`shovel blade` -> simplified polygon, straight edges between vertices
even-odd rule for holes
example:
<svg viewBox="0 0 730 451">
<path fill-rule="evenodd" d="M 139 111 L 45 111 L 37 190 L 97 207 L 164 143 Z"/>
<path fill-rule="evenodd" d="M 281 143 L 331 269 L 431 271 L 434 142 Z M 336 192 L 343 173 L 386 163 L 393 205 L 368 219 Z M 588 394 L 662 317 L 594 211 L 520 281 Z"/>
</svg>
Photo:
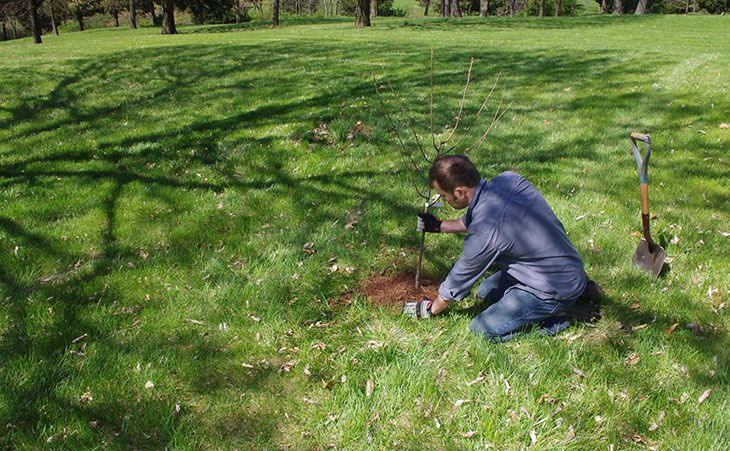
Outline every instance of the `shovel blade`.
<svg viewBox="0 0 730 451">
<path fill-rule="evenodd" d="M 666 254 L 663 248 L 655 243 L 650 246 L 648 242 L 644 239 L 641 239 L 633 258 L 633 263 L 645 271 L 651 273 L 654 277 L 658 277 L 662 269 L 666 256 Z"/>
</svg>

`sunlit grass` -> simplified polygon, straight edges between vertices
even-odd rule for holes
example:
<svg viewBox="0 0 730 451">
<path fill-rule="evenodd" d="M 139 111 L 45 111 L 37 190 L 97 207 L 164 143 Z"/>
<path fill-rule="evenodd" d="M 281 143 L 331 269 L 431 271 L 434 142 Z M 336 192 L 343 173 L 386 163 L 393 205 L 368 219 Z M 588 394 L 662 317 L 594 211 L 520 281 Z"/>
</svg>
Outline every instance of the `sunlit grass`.
<svg viewBox="0 0 730 451">
<path fill-rule="evenodd" d="M 354 30 L 350 20 L 287 24 L 276 31 L 255 23 L 241 32 L 224 27 L 182 27 L 180 36 L 159 36 L 156 29 L 92 31 L 47 37 L 42 47 L 23 41 L 0 44 L 0 357 L 0 443 L 11 448 L 63 447 L 208 448 L 385 448 L 528 447 L 555 448 L 654 446 L 691 449 L 728 448 L 728 407 L 728 287 L 730 283 L 727 149 L 730 131 L 719 126 L 730 121 L 730 42 L 726 17 L 589 17 L 573 18 L 461 20 L 376 19 L 371 30 Z M 427 322 L 412 322 L 392 312 L 372 309 L 358 296 L 349 307 L 336 301 L 370 273 L 413 269 L 418 238 L 413 218 L 419 203 L 374 95 L 371 77 L 390 80 L 427 140 L 428 59 L 431 46 L 436 50 L 436 126 L 442 131 L 456 113 L 470 57 L 476 59 L 466 118 L 472 117 L 497 73 L 503 73 L 495 96 L 515 103 L 483 148 L 472 155 L 486 178 L 514 167 L 541 188 L 584 258 L 589 274 L 605 287 L 607 298 L 596 327 L 580 325 L 555 338 L 529 336 L 499 346 L 469 335 L 469 316 L 458 312 Z M 670 271 L 658 281 L 630 267 L 640 228 L 637 181 L 627 133 L 650 129 L 655 151 L 650 167 L 651 227 L 670 255 Z M 460 252 L 459 238 L 429 235 L 426 269 L 441 278 Z M 348 138 L 359 120 L 372 131 Z M 327 270 L 331 259 L 355 272 Z M 302 252 L 304 243 L 314 243 L 316 254 Z M 321 139 L 313 130 L 324 125 L 328 133 Z M 713 392 L 701 405 L 697 401 L 707 388 Z"/>
</svg>

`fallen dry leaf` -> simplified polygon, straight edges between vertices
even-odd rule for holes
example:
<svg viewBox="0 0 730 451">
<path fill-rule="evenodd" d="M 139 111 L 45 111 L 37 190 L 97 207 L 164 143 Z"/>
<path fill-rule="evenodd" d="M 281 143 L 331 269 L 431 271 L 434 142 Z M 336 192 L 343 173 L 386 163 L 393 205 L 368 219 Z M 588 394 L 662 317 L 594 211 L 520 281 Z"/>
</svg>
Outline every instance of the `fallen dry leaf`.
<svg viewBox="0 0 730 451">
<path fill-rule="evenodd" d="M 530 434 L 530 439 L 532 443 L 533 444 L 537 443 L 537 435 L 535 430 L 531 430 L 529 436 Z"/>
<path fill-rule="evenodd" d="M 479 433 L 476 431 L 470 431 L 466 432 L 460 433 L 461 436 L 465 438 L 470 438 Z"/>
<path fill-rule="evenodd" d="M 727 123 L 721 123 L 719 126 L 720 129 L 726 129 L 730 128 L 730 125 Z"/>
<path fill-rule="evenodd" d="M 678 236 L 674 235 L 672 239 L 670 240 L 670 244 L 675 245 L 677 245 L 678 244 L 680 240 Z"/>
<path fill-rule="evenodd" d="M 454 403 L 454 407 L 457 408 L 466 403 L 472 402 L 472 400 L 459 399 Z"/>
<path fill-rule="evenodd" d="M 638 302 L 634 302 L 628 307 L 631 309 L 636 309 L 640 308 L 640 303 Z"/>
<path fill-rule="evenodd" d="M 248 369 L 253 369 L 254 367 L 253 365 L 249 364 L 244 362 L 243 364 L 242 362 L 242 367 Z"/>
<path fill-rule="evenodd" d="M 317 402 L 307 397 L 303 397 L 303 401 L 306 403 L 311 404 L 317 404 Z"/>
<path fill-rule="evenodd" d="M 185 321 L 187 321 L 195 325 L 204 325 L 204 322 L 197 320 L 189 318 L 186 318 Z"/>
<path fill-rule="evenodd" d="M 285 363 L 280 367 L 279 372 L 289 372 L 297 364 L 299 360 L 292 360 Z"/>
<path fill-rule="evenodd" d="M 712 391 L 712 389 L 706 389 L 698 399 L 698 404 L 702 404 L 710 395 Z"/>
<path fill-rule="evenodd" d="M 664 337 L 668 337 L 675 331 L 678 326 L 678 323 L 675 323 L 670 326 L 664 329 L 663 334 L 664 332 Z"/>
<path fill-rule="evenodd" d="M 567 432 L 565 437 L 564 442 L 568 442 L 574 439 L 576 434 L 575 433 L 573 426 L 570 426 L 568 431 Z"/>
<path fill-rule="evenodd" d="M 93 397 L 91 393 L 90 392 L 86 392 L 81 395 L 80 400 L 81 402 L 85 402 L 85 403 L 89 402 L 93 400 Z"/>
<path fill-rule="evenodd" d="M 351 229 L 355 227 L 358 223 L 358 221 L 356 220 L 352 220 L 348 222 L 347 222 L 344 227 L 346 229 Z"/>
<path fill-rule="evenodd" d="M 582 378 L 586 378 L 586 374 L 581 370 L 575 367 L 573 367 L 572 370 L 573 373 Z"/>
<path fill-rule="evenodd" d="M 467 386 L 470 386 L 475 384 L 484 380 L 485 378 L 484 374 L 481 372 L 480 372 L 475 379 L 466 383 Z"/>
<path fill-rule="evenodd" d="M 631 330 L 634 331 L 640 330 L 647 327 L 647 324 L 638 324 L 640 325 L 633 326 L 632 325 Z"/>
<path fill-rule="evenodd" d="M 372 393 L 374 389 L 374 382 L 371 380 L 373 379 L 368 379 L 366 383 L 366 397 L 371 397 Z"/>
<path fill-rule="evenodd" d="M 150 380 L 148 380 L 145 384 L 145 388 L 147 389 L 151 389 L 154 388 L 155 384 Z"/>
<path fill-rule="evenodd" d="M 648 431 L 653 432 L 657 430 L 659 426 L 656 422 L 651 422 L 653 423 L 649 426 Z"/>
<path fill-rule="evenodd" d="M 640 357 L 636 352 L 632 353 L 626 358 L 625 363 L 625 364 L 630 365 L 635 365 L 640 361 Z"/>
<path fill-rule="evenodd" d="M 313 242 L 308 242 L 304 244 L 302 249 L 305 254 L 310 255 L 315 254 L 317 251 Z"/>
<path fill-rule="evenodd" d="M 260 318 L 252 314 L 248 316 L 250 317 L 249 318 L 255 322 L 260 322 Z"/>
</svg>

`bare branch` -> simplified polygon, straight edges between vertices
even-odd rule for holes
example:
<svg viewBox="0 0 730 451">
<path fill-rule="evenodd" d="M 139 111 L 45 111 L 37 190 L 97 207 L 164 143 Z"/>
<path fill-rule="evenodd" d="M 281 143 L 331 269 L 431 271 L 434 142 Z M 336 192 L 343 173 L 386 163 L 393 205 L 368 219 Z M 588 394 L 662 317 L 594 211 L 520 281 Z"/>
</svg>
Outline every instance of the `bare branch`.
<svg viewBox="0 0 730 451">
<path fill-rule="evenodd" d="M 499 111 L 502 104 L 503 98 L 502 98 L 496 112 L 494 117 L 490 125 L 482 137 L 475 149 L 479 149 L 483 143 L 487 138 L 489 134 L 493 128 L 499 121 L 504 114 L 510 109 L 514 101 L 511 101 L 509 105 L 500 113 Z"/>
<path fill-rule="evenodd" d="M 467 94 L 469 85 L 471 80 L 472 69 L 474 60 L 474 58 L 471 58 L 470 65 L 468 71 L 464 89 L 462 97 L 460 104 L 459 112 L 456 118 L 455 124 L 449 136 L 442 143 L 442 145 L 446 145 L 451 139 L 458 128 L 460 123 Z"/>
<path fill-rule="evenodd" d="M 406 123 L 408 127 L 411 131 L 415 139 L 416 144 L 422 156 L 427 162 L 432 163 L 426 154 L 424 150 L 418 137 L 417 133 L 410 120 L 406 119 Z M 406 118 L 408 117 L 406 111 L 396 93 L 389 80 L 386 79 L 389 88 L 395 100 L 398 107 Z"/>
<path fill-rule="evenodd" d="M 471 129 L 477 122 L 478 118 L 490 100 L 493 93 L 498 83 L 501 76 L 502 72 L 500 71 L 495 79 L 494 83 L 487 96 L 481 105 L 480 108 L 476 114 L 473 121 L 462 134 L 457 141 L 449 150 L 450 151 L 457 147 L 461 142 L 469 133 Z"/>
<path fill-rule="evenodd" d="M 430 130 L 432 141 L 433 146 L 438 156 L 440 149 L 440 147 L 436 145 L 435 135 L 433 123 L 433 111 L 434 95 L 433 72 L 433 65 L 434 51 L 433 47 L 431 47 L 429 76 L 430 80 L 430 93 L 429 110 Z"/>
</svg>

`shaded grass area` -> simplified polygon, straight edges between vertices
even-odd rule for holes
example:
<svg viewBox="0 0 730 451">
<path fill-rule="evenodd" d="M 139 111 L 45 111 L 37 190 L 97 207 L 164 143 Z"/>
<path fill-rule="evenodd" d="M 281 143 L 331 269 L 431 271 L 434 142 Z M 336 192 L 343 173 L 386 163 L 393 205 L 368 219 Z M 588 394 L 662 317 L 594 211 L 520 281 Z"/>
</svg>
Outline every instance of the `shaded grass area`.
<svg viewBox="0 0 730 451">
<path fill-rule="evenodd" d="M 14 42 L 0 47 L 10 57 L 0 62 L 0 278 L 2 299 L 0 393 L 0 444 L 11 447 L 56 446 L 273 448 L 278 447 L 427 447 L 529 446 L 533 429 L 541 447 L 646 446 L 722 448 L 727 446 L 727 417 L 728 319 L 720 305 L 728 296 L 728 135 L 718 124 L 729 121 L 727 42 L 721 18 L 591 18 L 552 20 L 546 27 L 535 20 L 382 20 L 371 31 L 351 30 L 349 23 L 327 22 L 242 33 L 191 34 L 166 39 L 149 30 L 69 34 L 38 49 Z M 414 323 L 356 300 L 347 308 L 334 302 L 368 274 L 412 269 L 417 243 L 412 219 L 419 205 L 374 96 L 371 76 L 392 82 L 424 137 L 428 126 L 428 47 L 436 47 L 436 123 L 441 132 L 456 112 L 469 58 L 475 58 L 474 92 L 484 92 L 501 70 L 499 94 L 515 105 L 484 148 L 472 155 L 486 177 L 514 167 L 534 182 L 551 202 L 585 260 L 590 274 L 605 286 L 608 296 L 597 327 L 580 326 L 553 340 L 529 336 L 503 346 L 468 335 L 469 314 L 458 310 L 434 321 Z M 650 170 L 654 230 L 671 256 L 671 271 L 657 282 L 629 267 L 640 224 L 634 162 L 628 150 L 628 132 L 651 129 L 656 152 Z M 460 251 L 458 238 L 429 236 L 427 272 L 442 278 Z M 665 45 L 631 46 L 640 35 Z M 356 270 L 330 272 L 331 258 Z M 468 119 L 480 107 L 477 94 L 466 106 Z M 347 139 L 360 120 L 371 130 Z M 696 400 L 707 387 L 714 391 L 702 405 Z M 309 256 L 301 248 L 311 241 L 318 253 Z M 324 124 L 328 134 L 322 139 L 312 130 Z M 684 327 L 688 322 L 702 325 L 698 333 Z M 666 338 L 663 331 L 674 323 L 680 326 Z"/>
</svg>

